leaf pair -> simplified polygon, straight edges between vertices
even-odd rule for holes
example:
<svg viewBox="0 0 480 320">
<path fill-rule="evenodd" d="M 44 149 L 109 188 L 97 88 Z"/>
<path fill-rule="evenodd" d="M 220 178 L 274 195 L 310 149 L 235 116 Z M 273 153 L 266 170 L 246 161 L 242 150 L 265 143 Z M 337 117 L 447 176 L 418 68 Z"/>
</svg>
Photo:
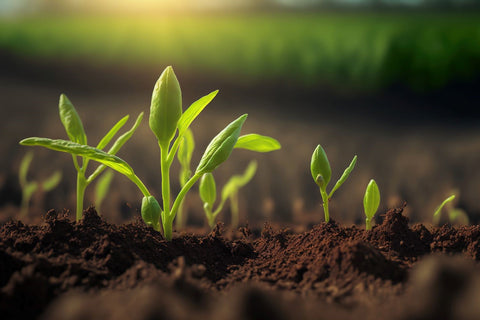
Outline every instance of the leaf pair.
<svg viewBox="0 0 480 320">
<path fill-rule="evenodd" d="M 357 156 L 355 155 L 350 164 L 345 170 L 342 175 L 336 183 L 330 193 L 327 193 L 326 189 L 331 179 L 331 169 L 329 161 L 325 152 L 321 145 L 318 145 L 314 151 L 312 155 L 310 168 L 313 179 L 320 188 L 320 192 L 322 197 L 324 210 L 325 214 L 325 221 L 328 222 L 329 220 L 329 215 L 328 204 L 330 199 L 333 195 L 336 190 L 346 181 L 350 174 L 353 170 L 356 164 Z"/>
</svg>

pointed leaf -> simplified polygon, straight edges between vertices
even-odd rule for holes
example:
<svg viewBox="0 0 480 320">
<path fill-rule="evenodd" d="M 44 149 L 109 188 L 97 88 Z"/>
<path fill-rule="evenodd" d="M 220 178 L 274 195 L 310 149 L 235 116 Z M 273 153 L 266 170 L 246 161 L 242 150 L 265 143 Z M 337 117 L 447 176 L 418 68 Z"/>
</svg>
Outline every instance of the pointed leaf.
<svg viewBox="0 0 480 320">
<path fill-rule="evenodd" d="M 83 124 L 75 108 L 65 94 L 61 94 L 59 101 L 59 112 L 61 121 L 64 126 L 68 136 L 71 141 L 81 144 L 86 145 L 87 143 L 87 138 L 84 129 Z"/>
<path fill-rule="evenodd" d="M 256 161 L 251 161 L 245 171 L 242 175 L 235 175 L 230 178 L 227 182 L 222 189 L 222 201 L 224 201 L 235 193 L 242 187 L 246 185 L 254 176 L 256 172 L 257 166 Z"/>
<path fill-rule="evenodd" d="M 214 98 L 218 94 L 218 89 L 192 103 L 188 109 L 183 113 L 179 120 L 177 125 L 179 130 L 179 136 L 183 135 L 195 119 L 203 110 Z"/>
<path fill-rule="evenodd" d="M 86 157 L 87 158 L 101 163 L 129 177 L 135 176 L 133 170 L 125 161 L 118 157 L 110 154 L 108 154 L 101 150 L 88 146 L 65 140 L 58 139 L 56 140 L 46 138 L 33 137 L 22 140 L 19 144 L 23 145 L 30 146 L 42 146 L 52 150 L 69 153 L 74 155 Z"/>
<path fill-rule="evenodd" d="M 280 143 L 275 139 L 267 136 L 263 136 L 258 134 L 248 134 L 239 137 L 237 142 L 234 148 L 239 148 L 259 152 L 269 152 L 280 149 L 281 147 Z"/>
<path fill-rule="evenodd" d="M 241 129 L 247 117 L 246 113 L 232 122 L 225 128 L 210 142 L 205 151 L 196 170 L 196 173 L 201 174 L 211 172 L 229 157 L 237 141 Z"/>
<path fill-rule="evenodd" d="M 355 155 L 350 164 L 344 171 L 342 175 L 338 181 L 336 183 L 334 187 L 331 191 L 329 195 L 329 197 L 333 197 L 332 196 L 337 189 L 344 183 L 349 176 L 350 174 L 353 170 L 356 164 L 357 160 L 357 156 Z"/>
<path fill-rule="evenodd" d="M 137 118 L 134 124 L 130 130 L 126 132 L 118 138 L 109 150 L 108 153 L 114 155 L 118 152 L 121 148 L 132 136 L 139 126 L 143 118 L 144 113 L 142 111 Z"/>
<path fill-rule="evenodd" d="M 364 206 L 365 214 L 368 219 L 372 219 L 376 212 L 379 206 L 380 202 L 380 193 L 377 185 L 375 181 L 375 180 L 372 179 L 367 186 L 363 202 Z"/>
<path fill-rule="evenodd" d="M 101 150 L 111 141 L 114 136 L 125 124 L 128 120 L 130 115 L 126 115 L 115 124 L 101 140 L 97 145 L 97 149 L 101 149 Z"/>
</svg>

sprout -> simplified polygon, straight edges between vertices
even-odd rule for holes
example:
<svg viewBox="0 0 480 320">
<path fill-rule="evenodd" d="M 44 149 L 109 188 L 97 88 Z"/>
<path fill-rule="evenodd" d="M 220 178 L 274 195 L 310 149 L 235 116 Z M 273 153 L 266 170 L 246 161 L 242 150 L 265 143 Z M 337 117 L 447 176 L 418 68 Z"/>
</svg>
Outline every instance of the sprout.
<svg viewBox="0 0 480 320">
<path fill-rule="evenodd" d="M 163 208 L 161 217 L 164 234 L 167 240 L 172 239 L 172 224 L 186 194 L 196 182 L 205 174 L 210 173 L 228 158 L 235 147 L 239 148 L 250 149 L 249 145 L 237 146 L 241 129 L 247 117 L 246 113 L 233 121 L 214 137 L 207 147 L 193 175 L 184 181 L 182 188 L 171 206 L 170 169 L 175 155 L 179 150 L 181 143 L 185 143 L 185 137 L 191 124 L 206 106 L 211 102 L 218 92 L 218 90 L 212 92 L 196 101 L 182 113 L 181 106 L 181 90 L 172 67 L 167 67 L 160 77 L 153 91 L 149 122 L 151 129 L 157 138 L 160 149 L 160 168 L 161 172 Z M 188 150 L 180 150 L 182 154 L 178 156 L 187 168 L 187 158 L 191 159 L 191 155 Z"/>
<path fill-rule="evenodd" d="M 357 160 L 357 156 L 355 155 L 350 164 L 345 170 L 342 175 L 336 183 L 332 190 L 328 194 L 326 189 L 330 181 L 331 177 L 331 170 L 329 162 L 325 151 L 319 144 L 312 154 L 311 163 L 311 172 L 313 179 L 320 189 L 320 193 L 323 201 L 323 205 L 325 216 L 325 222 L 329 222 L 329 202 L 334 193 L 346 180 L 354 168 Z"/>
<path fill-rule="evenodd" d="M 366 189 L 364 199 L 363 201 L 366 218 L 366 230 L 371 230 L 372 227 L 371 222 L 375 214 L 378 209 L 380 202 L 380 194 L 379 189 L 375 181 L 376 180 L 371 179 Z"/>
<path fill-rule="evenodd" d="M 30 151 L 26 153 L 21 162 L 19 170 L 19 181 L 22 191 L 22 197 L 20 213 L 21 216 L 25 216 L 28 212 L 28 207 L 33 194 L 39 190 L 42 192 L 48 192 L 54 189 L 60 182 L 62 178 L 62 174 L 61 171 L 55 171 L 52 175 L 42 182 L 30 181 L 27 180 L 27 176 L 28 170 L 33 159 L 33 152 Z"/>
<path fill-rule="evenodd" d="M 242 175 L 235 175 L 231 177 L 222 189 L 221 196 L 221 201 L 215 210 L 213 210 L 213 206 L 216 200 L 216 184 L 213 175 L 210 173 L 204 174 L 200 182 L 199 189 L 200 196 L 204 204 L 203 206 L 209 225 L 212 229 L 215 225 L 215 220 L 216 218 L 223 208 L 227 200 L 230 200 L 231 211 L 232 215 L 231 222 L 233 230 L 237 227 L 239 218 L 238 205 L 238 191 L 252 179 L 256 173 L 257 165 L 256 161 L 251 161 L 245 171 Z"/>
<path fill-rule="evenodd" d="M 76 216 L 77 221 L 82 218 L 84 197 L 86 187 L 91 183 L 108 167 L 109 167 L 125 175 L 135 183 L 145 195 L 150 195 L 148 191 L 127 163 L 123 160 L 115 156 L 120 149 L 131 137 L 138 127 L 143 117 L 143 112 L 138 116 L 136 121 L 132 128 L 118 138 L 107 152 L 102 150 L 110 143 L 115 135 L 124 125 L 128 120 L 128 115 L 119 120 L 107 133 L 100 141 L 95 148 L 87 145 L 87 139 L 82 122 L 74 106 L 66 96 L 62 94 L 59 101 L 59 112 L 61 121 L 64 126 L 70 141 L 58 139 L 56 140 L 45 138 L 32 137 L 22 140 L 19 144 L 30 146 L 42 146 L 57 151 L 69 153 L 72 155 L 74 165 L 77 172 L 77 189 L 76 193 L 77 197 Z M 88 177 L 86 177 L 87 167 L 90 159 L 101 163 Z"/>
</svg>

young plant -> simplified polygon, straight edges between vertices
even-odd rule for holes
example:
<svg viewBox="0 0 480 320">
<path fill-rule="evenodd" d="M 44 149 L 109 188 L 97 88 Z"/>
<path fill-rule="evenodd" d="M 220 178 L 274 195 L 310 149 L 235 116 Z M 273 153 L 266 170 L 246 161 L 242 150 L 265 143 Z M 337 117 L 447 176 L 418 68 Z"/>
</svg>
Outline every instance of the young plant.
<svg viewBox="0 0 480 320">
<path fill-rule="evenodd" d="M 179 177 L 180 187 L 183 187 L 188 181 L 191 177 L 192 173 L 191 168 L 191 160 L 195 146 L 194 137 L 192 131 L 188 128 L 184 136 L 181 141 L 178 150 L 177 154 L 177 158 L 180 164 L 180 168 Z M 184 199 L 180 204 L 177 212 L 176 223 L 176 228 L 179 229 L 183 228 L 185 226 L 186 218 L 184 208 Z"/>
<path fill-rule="evenodd" d="M 257 167 L 256 161 L 251 161 L 245 171 L 242 175 L 235 175 L 231 177 L 222 189 L 221 196 L 221 201 L 215 210 L 213 210 L 213 206 L 216 200 L 216 184 L 212 174 L 205 174 L 201 179 L 199 189 L 200 196 L 203 202 L 203 206 L 209 226 L 212 228 L 214 227 L 216 218 L 223 208 L 227 200 L 230 200 L 230 206 L 232 215 L 231 220 L 232 229 L 234 229 L 238 226 L 239 216 L 238 190 L 248 183 L 255 175 Z"/>
<path fill-rule="evenodd" d="M 48 192 L 54 189 L 60 183 L 62 176 L 61 171 L 55 171 L 52 175 L 42 182 L 30 181 L 27 180 L 27 174 L 31 163 L 33 159 L 33 152 L 29 151 L 31 152 L 26 153 L 21 162 L 19 170 L 19 181 L 22 191 L 22 199 L 20 213 L 21 216 L 25 216 L 28 212 L 28 207 L 33 194 L 39 190 L 42 192 Z"/>
<path fill-rule="evenodd" d="M 323 148 L 319 144 L 312 154 L 311 163 L 311 172 L 313 179 L 320 189 L 320 193 L 323 201 L 323 205 L 325 216 L 325 222 L 329 222 L 329 202 L 334 193 L 346 180 L 354 168 L 357 160 L 357 156 L 355 155 L 350 164 L 345 170 L 342 175 L 328 194 L 327 190 L 326 190 L 331 178 L 331 168 L 326 154 Z"/>
<path fill-rule="evenodd" d="M 172 224 L 179 207 L 190 188 L 206 173 L 210 173 L 228 158 L 235 147 L 251 150 L 258 147 L 255 141 L 257 137 L 249 135 L 239 139 L 240 131 L 247 117 L 246 113 L 233 121 L 214 138 L 207 147 L 194 173 L 182 187 L 172 205 L 171 204 L 170 179 L 170 170 L 173 160 L 181 142 L 192 122 L 217 94 L 218 90 L 211 93 L 194 102 L 186 111 L 182 114 L 182 99 L 180 86 L 172 67 L 167 67 L 162 73 L 153 90 L 149 121 L 150 128 L 157 138 L 160 149 L 160 161 L 162 189 L 163 210 L 161 214 L 164 236 L 169 241 L 172 236 Z"/>
<path fill-rule="evenodd" d="M 447 211 L 448 213 L 448 218 L 451 224 L 455 223 L 468 224 L 470 223 L 469 218 L 465 211 L 459 208 L 450 207 Z M 433 216 L 433 220 L 434 224 L 438 224 L 440 221 L 441 212 L 446 205 L 454 200 L 456 196 L 452 195 L 447 198 L 439 205 L 435 211 Z"/>
<path fill-rule="evenodd" d="M 70 140 L 54 140 L 46 138 L 41 138 L 33 137 L 22 140 L 19 144 L 31 146 L 42 146 L 53 150 L 71 153 L 74 166 L 77 172 L 77 189 L 76 194 L 77 198 L 76 215 L 77 222 L 82 218 L 84 197 L 86 187 L 93 181 L 109 166 L 116 170 L 120 169 L 124 174 L 131 175 L 134 173 L 128 165 L 128 170 L 123 170 L 124 161 L 118 158 L 121 162 L 120 167 L 118 161 L 114 156 L 120 149 L 131 137 L 139 125 L 143 117 L 143 112 L 138 116 L 135 123 L 131 129 L 119 137 L 107 152 L 102 151 L 111 141 L 115 135 L 124 125 L 128 121 L 129 115 L 125 116 L 114 125 L 100 141 L 95 148 L 91 147 L 87 145 L 87 137 L 84 130 L 83 124 L 75 108 L 66 95 L 62 94 L 59 101 L 59 112 L 61 121 Z M 86 178 L 87 167 L 91 159 L 102 163 Z"/>
<path fill-rule="evenodd" d="M 371 179 L 366 189 L 365 195 L 363 201 L 366 218 L 366 230 L 371 230 L 372 226 L 371 222 L 375 214 L 378 209 L 380 202 L 380 194 L 379 189 L 375 181 L 376 180 Z"/>
</svg>

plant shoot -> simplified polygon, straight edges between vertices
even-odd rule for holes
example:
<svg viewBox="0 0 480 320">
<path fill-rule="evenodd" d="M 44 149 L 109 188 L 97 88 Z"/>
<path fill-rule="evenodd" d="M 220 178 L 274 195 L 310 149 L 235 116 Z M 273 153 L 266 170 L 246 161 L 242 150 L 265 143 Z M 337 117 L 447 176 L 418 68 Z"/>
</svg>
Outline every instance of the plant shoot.
<svg viewBox="0 0 480 320">
<path fill-rule="evenodd" d="M 374 216 L 378 209 L 380 202 L 380 194 L 379 189 L 375 181 L 376 180 L 371 179 L 368 185 L 367 185 L 363 201 L 366 218 L 366 230 L 372 230 L 372 220 Z"/>
</svg>

